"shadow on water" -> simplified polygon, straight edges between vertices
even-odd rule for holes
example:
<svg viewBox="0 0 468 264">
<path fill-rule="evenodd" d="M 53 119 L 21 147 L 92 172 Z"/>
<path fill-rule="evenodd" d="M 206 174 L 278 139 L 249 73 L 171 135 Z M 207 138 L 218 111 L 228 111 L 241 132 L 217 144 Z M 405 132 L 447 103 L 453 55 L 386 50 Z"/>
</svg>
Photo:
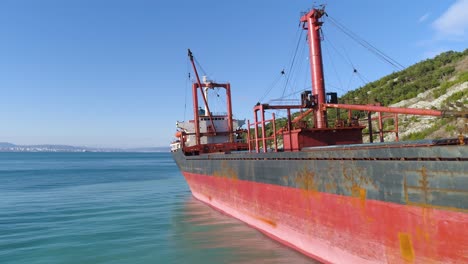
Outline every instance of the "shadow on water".
<svg viewBox="0 0 468 264">
<path fill-rule="evenodd" d="M 179 251 L 174 260 L 178 263 L 315 263 L 319 263 L 267 237 L 260 232 L 238 220 L 224 214 L 206 205 L 192 197 L 186 199 L 186 203 L 175 212 L 172 223 L 173 235 L 169 242 L 173 248 Z"/>
</svg>

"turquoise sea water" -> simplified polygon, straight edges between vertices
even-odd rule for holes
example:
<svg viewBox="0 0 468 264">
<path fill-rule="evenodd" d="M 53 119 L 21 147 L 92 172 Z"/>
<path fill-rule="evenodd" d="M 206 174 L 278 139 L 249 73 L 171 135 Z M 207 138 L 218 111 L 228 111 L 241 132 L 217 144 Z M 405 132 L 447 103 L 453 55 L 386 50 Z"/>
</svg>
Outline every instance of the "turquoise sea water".
<svg viewBox="0 0 468 264">
<path fill-rule="evenodd" d="M 189 189 L 169 153 L 0 153 L 0 263 L 283 263 L 316 263 L 306 257 L 271 240 L 252 228 L 213 209 L 192 198 Z"/>
</svg>

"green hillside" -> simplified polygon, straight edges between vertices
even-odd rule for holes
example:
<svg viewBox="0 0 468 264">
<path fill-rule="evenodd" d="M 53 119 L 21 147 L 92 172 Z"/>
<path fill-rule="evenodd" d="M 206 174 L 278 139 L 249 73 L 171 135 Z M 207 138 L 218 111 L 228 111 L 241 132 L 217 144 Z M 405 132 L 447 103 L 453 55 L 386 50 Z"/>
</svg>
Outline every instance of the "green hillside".
<svg viewBox="0 0 468 264">
<path fill-rule="evenodd" d="M 385 106 L 391 106 L 421 108 L 429 108 L 443 110 L 468 111 L 468 49 L 462 52 L 447 51 L 431 59 L 425 60 L 411 66 L 406 69 L 389 75 L 355 90 L 347 93 L 340 98 L 340 102 L 361 104 L 380 103 Z M 446 118 L 442 119 L 414 116 L 400 116 L 399 132 L 401 140 L 412 140 L 432 138 L 454 137 L 461 133 L 467 134 L 467 120 Z M 385 130 L 393 129 L 393 123 L 387 120 Z M 386 140 L 394 140 L 394 136 L 386 136 Z"/>
<path fill-rule="evenodd" d="M 468 48 L 463 52 L 448 51 L 441 54 L 432 59 L 425 60 L 411 66 L 406 69 L 389 75 L 353 91 L 347 93 L 340 99 L 344 102 L 354 102 L 360 104 L 379 102 L 383 105 L 387 106 L 408 99 L 416 97 L 419 94 L 438 87 L 433 93 L 434 99 L 445 93 L 449 87 L 468 81 L 468 72 L 467 65 L 460 65 L 459 63 L 468 57 Z M 463 94 L 457 96 L 466 98 L 468 91 Z"/>
</svg>

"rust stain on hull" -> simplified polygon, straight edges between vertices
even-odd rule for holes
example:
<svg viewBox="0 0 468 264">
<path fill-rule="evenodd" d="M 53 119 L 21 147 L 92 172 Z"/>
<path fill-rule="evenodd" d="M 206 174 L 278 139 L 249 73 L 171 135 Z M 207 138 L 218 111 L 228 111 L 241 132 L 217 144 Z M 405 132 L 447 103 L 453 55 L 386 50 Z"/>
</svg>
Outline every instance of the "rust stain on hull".
<svg viewBox="0 0 468 264">
<path fill-rule="evenodd" d="M 258 220 L 259 220 L 275 228 L 276 228 L 277 224 L 276 222 L 270 219 L 265 218 L 261 217 L 253 217 L 256 218 Z"/>
<path fill-rule="evenodd" d="M 465 187 L 451 183 L 450 179 L 455 177 L 451 171 L 430 171 L 423 165 L 420 170 L 408 171 L 403 179 L 403 191 L 405 204 L 415 206 L 426 208 L 442 209 L 451 211 L 467 213 L 468 209 L 460 208 L 439 204 L 436 203 L 440 201 L 450 200 L 448 199 L 463 201 L 468 199 L 468 191 L 465 189 L 457 189 L 452 187 Z M 418 175 L 418 179 L 416 183 L 410 184 L 409 181 L 414 174 Z"/>
<path fill-rule="evenodd" d="M 402 257 L 406 262 L 407 263 L 413 263 L 415 258 L 415 254 L 410 235 L 406 233 L 398 233 L 398 236 L 400 245 L 400 249 Z"/>
</svg>

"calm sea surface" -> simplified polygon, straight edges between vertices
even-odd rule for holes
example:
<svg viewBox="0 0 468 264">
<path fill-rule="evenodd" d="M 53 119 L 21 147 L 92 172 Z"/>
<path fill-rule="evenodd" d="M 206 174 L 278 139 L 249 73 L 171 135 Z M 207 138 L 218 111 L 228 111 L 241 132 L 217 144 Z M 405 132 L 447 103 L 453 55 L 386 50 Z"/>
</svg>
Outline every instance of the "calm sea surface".
<svg viewBox="0 0 468 264">
<path fill-rule="evenodd" d="M 271 240 L 255 230 L 206 206 L 193 198 L 184 180 L 169 153 L 0 153 L 0 263 L 283 263 L 315 263 L 302 255 Z"/>
</svg>

